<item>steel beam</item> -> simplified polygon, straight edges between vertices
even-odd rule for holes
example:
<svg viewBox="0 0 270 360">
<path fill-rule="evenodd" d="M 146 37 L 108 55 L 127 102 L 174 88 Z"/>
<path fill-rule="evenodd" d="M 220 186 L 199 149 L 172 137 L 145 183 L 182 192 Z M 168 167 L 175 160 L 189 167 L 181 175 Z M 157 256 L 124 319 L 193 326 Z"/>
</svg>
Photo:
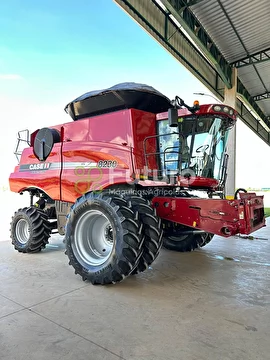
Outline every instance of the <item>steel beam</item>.
<svg viewBox="0 0 270 360">
<path fill-rule="evenodd" d="M 269 134 L 270 134 L 261 124 L 250 112 L 244 105 L 243 102 L 238 99 L 236 102 L 236 109 L 238 113 L 239 116 L 244 123 L 258 136 L 268 145 L 270 145 L 270 138 Z M 270 124 L 270 118 L 267 123 Z"/>
<path fill-rule="evenodd" d="M 184 0 L 162 0 L 163 4 L 182 26 L 203 53 L 210 61 L 215 67 L 218 73 L 222 79 L 227 88 L 232 88 L 232 69 L 230 65 L 223 56 L 213 41 L 204 29 L 202 25 L 198 20 L 193 14 L 189 7 L 191 2 Z"/>
<path fill-rule="evenodd" d="M 253 100 L 256 101 L 258 101 L 268 99 L 270 98 L 270 92 L 265 92 L 265 93 L 254 96 L 253 95 Z"/>
<path fill-rule="evenodd" d="M 268 48 L 266 49 L 261 51 L 250 55 L 244 58 L 238 60 L 230 64 L 234 67 L 240 68 L 245 66 L 257 64 L 262 62 L 269 61 L 270 59 L 270 48 Z"/>
<path fill-rule="evenodd" d="M 270 127 L 269 121 L 268 121 L 266 116 L 261 109 L 257 104 L 253 97 L 250 94 L 239 79 L 238 77 L 237 86 L 237 92 L 245 98 L 250 105 L 255 111 L 261 119 L 265 122 L 268 127 Z"/>
<path fill-rule="evenodd" d="M 175 2 L 177 7 L 180 12 L 186 8 L 191 7 L 191 6 L 201 2 L 205 0 L 187 0 L 185 1 L 173 1 Z"/>
<path fill-rule="evenodd" d="M 196 4 L 201 2 L 205 0 L 188 0 L 186 1 L 187 5 L 188 7 L 189 5 L 189 7 Z"/>
</svg>

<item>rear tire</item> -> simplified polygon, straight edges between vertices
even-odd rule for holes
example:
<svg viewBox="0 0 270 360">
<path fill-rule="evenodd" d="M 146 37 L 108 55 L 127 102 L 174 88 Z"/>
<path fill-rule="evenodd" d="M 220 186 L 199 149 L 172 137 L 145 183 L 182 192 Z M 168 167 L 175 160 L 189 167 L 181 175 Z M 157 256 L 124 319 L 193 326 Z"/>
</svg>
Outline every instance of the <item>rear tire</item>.
<svg viewBox="0 0 270 360">
<path fill-rule="evenodd" d="M 164 248 L 175 251 L 180 252 L 190 252 L 206 245 L 212 240 L 214 234 L 208 233 L 191 234 L 185 235 L 181 235 L 181 228 L 185 230 L 190 228 L 179 225 L 176 229 L 175 234 L 167 233 L 169 232 L 164 231 L 163 244 Z"/>
<path fill-rule="evenodd" d="M 202 234 L 203 242 L 200 246 L 200 247 L 204 247 L 205 246 L 213 239 L 214 235 L 215 234 L 209 233 L 204 233 L 206 234 Z"/>
<path fill-rule="evenodd" d="M 121 281 L 130 274 L 137 265 L 142 254 L 143 235 L 142 234 L 142 226 L 138 218 L 129 204 L 123 199 L 117 196 L 110 196 L 106 191 L 98 194 L 92 193 L 86 194 L 79 198 L 71 208 L 66 225 L 66 254 L 69 259 L 69 263 L 75 270 L 75 274 L 79 274 L 83 280 L 87 280 L 94 284 L 100 284 L 102 285 L 116 283 Z"/>
<path fill-rule="evenodd" d="M 11 233 L 12 244 L 17 251 L 24 253 L 33 253 L 38 252 L 45 248 L 49 238 L 51 234 L 51 230 L 47 215 L 42 211 L 34 207 L 26 207 L 17 211 L 12 218 L 10 233 Z"/>
</svg>

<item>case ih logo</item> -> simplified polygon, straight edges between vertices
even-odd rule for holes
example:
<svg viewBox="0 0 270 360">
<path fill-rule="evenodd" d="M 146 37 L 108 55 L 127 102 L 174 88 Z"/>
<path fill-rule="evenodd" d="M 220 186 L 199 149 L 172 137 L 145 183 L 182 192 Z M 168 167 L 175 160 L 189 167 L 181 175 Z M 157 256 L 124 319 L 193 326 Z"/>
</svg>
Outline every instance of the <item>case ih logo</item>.
<svg viewBox="0 0 270 360">
<path fill-rule="evenodd" d="M 20 167 L 20 171 L 36 171 L 45 170 L 49 170 L 51 166 L 51 163 L 40 163 L 36 164 L 32 164 L 22 165 Z"/>
</svg>

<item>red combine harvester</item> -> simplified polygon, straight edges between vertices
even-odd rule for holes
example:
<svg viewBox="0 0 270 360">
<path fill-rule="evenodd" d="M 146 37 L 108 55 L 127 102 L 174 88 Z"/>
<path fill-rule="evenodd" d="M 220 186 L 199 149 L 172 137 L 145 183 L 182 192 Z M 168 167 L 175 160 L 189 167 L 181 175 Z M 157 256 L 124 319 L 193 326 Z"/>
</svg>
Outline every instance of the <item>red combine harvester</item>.
<svg viewBox="0 0 270 360">
<path fill-rule="evenodd" d="M 177 96 L 173 101 L 146 84 L 122 83 L 105 90 L 90 92 L 69 103 L 65 109 L 73 121 L 63 124 L 37 130 L 29 136 L 20 131 L 16 153 L 20 161 L 9 179 L 11 191 L 18 193 L 30 192 L 30 205 L 15 212 L 11 224 L 11 239 L 15 249 L 23 253 L 38 252 L 45 247 L 52 233 L 57 232 L 65 237 L 66 254 L 76 273 L 95 284 L 107 284 L 119 282 L 129 275 L 145 271 L 156 258 L 162 246 L 168 249 L 179 251 L 190 251 L 207 244 L 215 234 L 225 237 L 237 234 L 249 234 L 265 225 L 263 197 L 239 188 L 233 199 L 226 199 L 225 188 L 227 163 L 226 144 L 229 130 L 235 125 L 237 114 L 231 107 L 220 104 L 200 105 L 195 102 L 192 108 Z M 28 146 L 19 152 L 22 141 L 27 141 Z"/>
</svg>

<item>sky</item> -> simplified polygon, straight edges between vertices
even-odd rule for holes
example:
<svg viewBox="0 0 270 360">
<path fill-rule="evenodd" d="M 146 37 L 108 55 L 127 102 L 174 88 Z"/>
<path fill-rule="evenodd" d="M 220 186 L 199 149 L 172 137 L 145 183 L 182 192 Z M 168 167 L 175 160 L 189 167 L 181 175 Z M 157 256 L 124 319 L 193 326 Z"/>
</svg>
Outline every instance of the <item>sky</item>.
<svg viewBox="0 0 270 360">
<path fill-rule="evenodd" d="M 112 0 L 81 0 L 76 2 L 68 0 L 46 0 L 42 1 L 30 0 L 10 0 L 0 2 L 0 102 L 1 120 L 3 128 L 0 145 L 0 159 L 2 166 L 0 177 L 0 190 L 8 186 L 8 177 L 17 162 L 13 153 L 16 143 L 17 131 L 28 128 L 30 132 L 42 127 L 59 124 L 72 121 L 64 111 L 65 105 L 77 97 L 89 91 L 106 88 L 122 82 L 133 82 L 149 84 L 172 99 L 176 94 L 190 104 L 197 98 L 202 104 L 214 101 L 210 97 L 193 95 L 194 91 L 211 94 L 201 83 L 151 37 Z M 269 166 L 265 159 L 270 157 L 270 147 L 265 144 L 244 125 L 240 121 L 237 125 L 237 164 L 236 181 L 237 187 L 270 187 Z"/>
</svg>

